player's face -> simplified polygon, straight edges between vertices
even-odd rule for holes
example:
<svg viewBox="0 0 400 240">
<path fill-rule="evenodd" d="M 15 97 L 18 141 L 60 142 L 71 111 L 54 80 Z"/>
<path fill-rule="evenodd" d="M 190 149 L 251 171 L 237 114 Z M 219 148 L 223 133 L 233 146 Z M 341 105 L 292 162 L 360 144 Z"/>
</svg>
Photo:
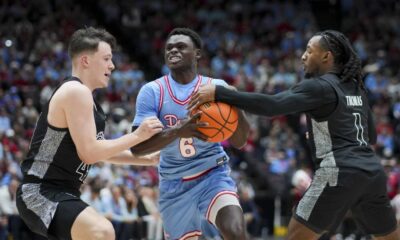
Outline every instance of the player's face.
<svg viewBox="0 0 400 240">
<path fill-rule="evenodd" d="M 319 43 L 321 36 L 313 36 L 309 41 L 307 45 L 306 51 L 303 54 L 301 59 L 303 64 L 306 79 L 307 78 L 317 76 L 320 74 L 321 70 L 322 59 L 324 54 L 326 51 L 321 48 Z"/>
<path fill-rule="evenodd" d="M 172 35 L 167 41 L 165 45 L 165 54 L 164 58 L 167 65 L 171 70 L 191 68 L 192 66 L 196 64 L 199 57 L 199 52 L 200 50 L 196 48 L 193 42 L 189 36 L 183 35 Z"/>
<path fill-rule="evenodd" d="M 105 42 L 100 42 L 98 46 L 98 50 L 92 54 L 89 54 L 89 59 L 91 71 L 91 75 L 96 83 L 97 87 L 102 88 L 106 87 L 108 84 L 111 74 L 112 71 L 115 67 L 112 61 L 112 52 L 111 48 L 109 44 Z"/>
</svg>

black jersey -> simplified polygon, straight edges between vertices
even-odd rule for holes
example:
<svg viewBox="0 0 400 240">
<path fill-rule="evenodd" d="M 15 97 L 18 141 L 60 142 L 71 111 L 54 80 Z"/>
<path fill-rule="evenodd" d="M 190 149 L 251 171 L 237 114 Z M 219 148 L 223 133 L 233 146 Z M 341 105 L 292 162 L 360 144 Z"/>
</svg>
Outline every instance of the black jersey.
<svg viewBox="0 0 400 240">
<path fill-rule="evenodd" d="M 21 167 L 24 178 L 24 183 L 42 183 L 65 188 L 78 189 L 85 179 L 91 166 L 86 164 L 79 158 L 76 147 L 72 139 L 68 128 L 58 128 L 49 124 L 47 120 L 50 98 L 39 117 L 31 142 L 29 151 L 25 160 L 21 163 Z M 104 139 L 105 115 L 99 104 L 95 101 L 94 114 L 97 132 L 97 139 Z M 56 89 L 53 94 L 57 91 L 62 84 L 69 81 L 81 81 L 77 78 L 71 77 L 62 82 Z"/>
<path fill-rule="evenodd" d="M 300 112 L 307 113 L 309 120 L 309 135 L 313 151 L 313 155 L 317 167 L 350 167 L 367 170 L 375 170 L 381 167 L 379 162 L 369 144 L 375 141 L 375 130 L 372 118 L 371 110 L 369 108 L 367 98 L 356 82 L 350 82 L 342 83 L 336 75 L 332 74 L 327 74 L 320 77 L 312 79 L 304 80 L 290 88 L 289 90 L 273 95 L 254 93 L 238 92 L 229 90 L 221 86 L 216 86 L 215 100 L 224 102 L 238 107 L 246 111 L 256 114 L 270 116 Z"/>
<path fill-rule="evenodd" d="M 373 141 L 375 134 L 369 134 L 373 125 L 372 117 L 367 98 L 364 91 L 360 89 L 355 81 L 344 82 L 340 82 L 338 77 L 332 74 L 328 74 L 321 77 L 321 80 L 329 83 L 334 90 L 337 97 L 337 103 L 333 112 L 327 116 L 322 118 L 316 118 L 309 113 L 308 122 L 311 145 L 313 149 L 314 158 L 318 166 L 323 167 L 342 167 L 357 168 L 369 171 L 378 170 L 381 166 L 376 156 L 369 143 Z"/>
</svg>

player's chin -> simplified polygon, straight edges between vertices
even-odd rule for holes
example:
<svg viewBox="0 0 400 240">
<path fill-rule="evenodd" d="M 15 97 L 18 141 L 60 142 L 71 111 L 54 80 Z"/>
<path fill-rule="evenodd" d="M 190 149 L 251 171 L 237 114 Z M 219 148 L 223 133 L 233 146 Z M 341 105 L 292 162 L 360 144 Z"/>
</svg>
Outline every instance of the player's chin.
<svg viewBox="0 0 400 240">
<path fill-rule="evenodd" d="M 304 78 L 307 79 L 312 78 L 312 74 L 308 72 L 305 72 L 304 74 Z"/>
<path fill-rule="evenodd" d="M 104 79 L 99 83 L 99 88 L 106 88 L 108 86 L 109 80 L 108 78 Z"/>
<path fill-rule="evenodd" d="M 307 71 L 305 68 L 304 74 L 304 78 L 309 79 L 307 78 L 312 78 L 315 74 L 313 72 Z"/>
<path fill-rule="evenodd" d="M 180 70 L 178 69 L 182 68 L 182 66 L 179 62 L 177 63 L 169 63 L 171 62 L 167 63 L 168 68 L 172 70 Z"/>
</svg>

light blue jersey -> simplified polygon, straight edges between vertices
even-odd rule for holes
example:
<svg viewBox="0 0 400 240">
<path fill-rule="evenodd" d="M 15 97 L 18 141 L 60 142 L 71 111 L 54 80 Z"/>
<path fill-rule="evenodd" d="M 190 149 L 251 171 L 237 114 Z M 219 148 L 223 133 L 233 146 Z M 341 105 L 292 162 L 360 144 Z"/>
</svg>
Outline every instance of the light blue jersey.
<svg viewBox="0 0 400 240">
<path fill-rule="evenodd" d="M 148 83 L 142 87 L 137 98 L 135 118 L 133 122 L 133 126 L 138 126 L 142 122 L 144 118 L 151 116 L 157 116 L 166 128 L 175 126 L 179 121 L 188 117 L 187 105 L 193 92 L 197 90 L 201 84 L 212 83 L 218 85 L 227 85 L 225 81 L 218 79 L 214 79 L 199 75 L 191 82 L 187 84 L 181 84 L 175 81 L 171 75 L 166 75 L 156 80 Z M 161 155 L 159 169 L 160 177 L 166 179 L 175 179 L 192 175 L 222 164 L 228 160 L 228 158 L 220 143 L 211 143 L 202 141 L 196 138 L 179 138 L 174 141 L 161 150 Z"/>
<path fill-rule="evenodd" d="M 189 237 L 204 235 L 209 236 L 216 236 L 215 227 L 210 224 L 211 208 L 218 197 L 225 195 L 237 196 L 235 183 L 229 175 L 228 157 L 220 144 L 205 142 L 195 138 L 181 138 L 174 141 L 162 149 L 159 169 L 160 179 L 160 189 L 159 206 L 165 232 L 165 240 L 185 239 Z M 202 84 L 212 83 L 218 85 L 227 85 L 224 81 L 199 75 L 191 82 L 187 84 L 181 84 L 172 79 L 171 75 L 167 75 L 143 86 L 137 98 L 135 118 L 132 125 L 138 127 L 145 117 L 157 116 L 167 128 L 175 126 L 179 121 L 188 117 L 186 108 L 192 94 Z M 194 178 L 183 179 L 183 177 L 191 176 L 201 172 L 205 172 Z"/>
</svg>

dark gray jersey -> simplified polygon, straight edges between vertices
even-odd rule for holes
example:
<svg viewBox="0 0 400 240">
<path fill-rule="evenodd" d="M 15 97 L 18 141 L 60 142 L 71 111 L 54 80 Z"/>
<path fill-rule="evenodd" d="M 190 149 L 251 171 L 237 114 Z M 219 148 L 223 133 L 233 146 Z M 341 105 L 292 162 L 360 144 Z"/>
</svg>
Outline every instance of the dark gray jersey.
<svg viewBox="0 0 400 240">
<path fill-rule="evenodd" d="M 312 143 L 314 157 L 318 166 L 323 167 L 346 167 L 362 169 L 372 171 L 380 168 L 380 163 L 370 145 L 371 139 L 375 137 L 370 128 L 374 129 L 371 112 L 365 92 L 360 89 L 355 81 L 341 83 L 339 78 L 332 74 L 323 75 L 320 80 L 325 81 L 330 84 L 337 97 L 337 103 L 333 112 L 326 117 L 322 118 L 316 118 L 310 114 L 308 120 L 310 139 Z"/>
<path fill-rule="evenodd" d="M 81 161 L 78 155 L 75 144 L 72 139 L 68 128 L 59 128 L 52 126 L 47 122 L 47 118 L 50 99 L 44 108 L 38 120 L 31 142 L 29 151 L 25 160 L 21 163 L 21 167 L 24 177 L 24 183 L 32 182 L 37 183 L 42 183 L 67 188 L 78 189 L 87 176 L 90 166 Z M 99 104 L 95 103 L 94 110 L 94 114 L 97 131 L 97 139 L 104 139 L 105 116 Z M 54 92 L 58 90 L 61 85 L 68 81 L 81 81 L 77 78 L 72 77 L 62 82 Z"/>
</svg>

